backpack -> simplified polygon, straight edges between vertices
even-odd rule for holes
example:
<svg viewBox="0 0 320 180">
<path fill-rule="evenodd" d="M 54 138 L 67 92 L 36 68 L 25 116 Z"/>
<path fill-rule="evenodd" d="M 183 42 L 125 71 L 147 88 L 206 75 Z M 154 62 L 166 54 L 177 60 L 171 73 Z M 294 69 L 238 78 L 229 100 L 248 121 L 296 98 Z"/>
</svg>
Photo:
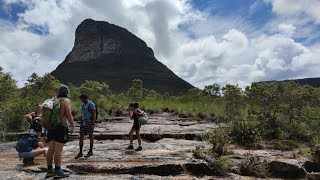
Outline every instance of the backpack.
<svg viewBox="0 0 320 180">
<path fill-rule="evenodd" d="M 60 102 L 64 100 L 63 98 L 59 99 L 57 98 L 53 98 L 45 101 L 42 105 L 42 122 L 45 129 L 55 129 L 59 126 L 65 126 L 64 122 L 63 124 L 60 118 Z"/>
<path fill-rule="evenodd" d="M 144 112 L 144 115 L 138 118 L 138 121 L 140 125 L 144 125 L 148 123 L 148 119 L 149 119 L 148 115 L 149 114 Z"/>
<path fill-rule="evenodd" d="M 32 119 L 30 123 L 30 129 L 32 129 L 37 132 L 41 132 L 42 130 L 42 122 L 40 117 L 36 117 Z"/>
<path fill-rule="evenodd" d="M 16 150 L 20 153 L 25 152 L 29 152 L 33 150 L 35 147 L 36 149 L 37 143 L 37 135 L 33 134 L 25 134 L 27 135 L 23 135 L 18 141 L 16 146 Z"/>
</svg>

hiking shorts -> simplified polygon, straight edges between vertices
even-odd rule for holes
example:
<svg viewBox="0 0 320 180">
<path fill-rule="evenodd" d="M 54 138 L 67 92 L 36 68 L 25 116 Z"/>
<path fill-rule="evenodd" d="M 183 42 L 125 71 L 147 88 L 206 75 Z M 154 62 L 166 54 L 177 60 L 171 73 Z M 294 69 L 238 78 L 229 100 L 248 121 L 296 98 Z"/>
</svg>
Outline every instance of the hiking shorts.
<svg viewBox="0 0 320 180">
<path fill-rule="evenodd" d="M 138 121 L 138 119 L 134 119 L 134 123 L 132 127 L 132 129 L 138 131 L 139 129 L 140 131 L 141 125 Z"/>
<path fill-rule="evenodd" d="M 92 122 L 91 120 L 89 121 L 84 121 L 81 123 L 80 130 L 80 134 L 85 135 L 92 133 L 93 133 L 93 129 L 94 130 L 92 126 Z"/>
<path fill-rule="evenodd" d="M 60 126 L 55 129 L 48 130 L 47 137 L 49 142 L 51 141 L 55 141 L 59 143 L 65 144 L 67 142 L 68 138 L 68 132 L 69 134 L 68 128 L 63 126 Z"/>
<path fill-rule="evenodd" d="M 25 159 L 26 158 L 30 158 L 34 157 L 34 150 L 33 150 L 29 152 L 26 152 L 18 153 L 18 156 L 21 158 Z"/>
</svg>

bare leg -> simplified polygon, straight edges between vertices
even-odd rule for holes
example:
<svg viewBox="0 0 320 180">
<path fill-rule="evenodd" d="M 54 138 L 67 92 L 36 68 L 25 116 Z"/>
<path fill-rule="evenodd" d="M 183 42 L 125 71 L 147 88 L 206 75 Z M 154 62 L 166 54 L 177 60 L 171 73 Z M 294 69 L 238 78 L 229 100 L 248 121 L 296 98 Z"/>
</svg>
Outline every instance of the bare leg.
<svg viewBox="0 0 320 180">
<path fill-rule="evenodd" d="M 133 134 L 134 130 L 132 128 L 129 133 L 130 145 L 134 144 L 133 143 Z"/>
<path fill-rule="evenodd" d="M 140 134 L 140 130 L 136 130 L 136 134 L 138 141 L 140 147 L 141 145 L 141 139 Z"/>
<path fill-rule="evenodd" d="M 55 145 L 54 153 L 54 157 L 55 167 L 61 167 L 62 152 L 64 144 L 56 142 Z"/>
<path fill-rule="evenodd" d="M 50 141 L 49 144 L 49 146 L 46 159 L 47 159 L 47 163 L 48 167 L 52 167 L 53 157 L 55 150 L 55 141 Z"/>
<path fill-rule="evenodd" d="M 39 156 L 43 154 L 46 155 L 46 150 L 43 148 L 38 148 L 40 149 L 35 149 L 34 152 L 34 157 L 35 157 Z"/>
</svg>

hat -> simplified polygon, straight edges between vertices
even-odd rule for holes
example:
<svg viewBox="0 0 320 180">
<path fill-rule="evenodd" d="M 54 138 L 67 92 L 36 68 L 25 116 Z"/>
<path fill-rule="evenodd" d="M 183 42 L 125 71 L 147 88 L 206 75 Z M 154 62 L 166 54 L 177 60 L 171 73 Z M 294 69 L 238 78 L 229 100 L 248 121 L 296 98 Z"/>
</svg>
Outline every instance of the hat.
<svg viewBox="0 0 320 180">
<path fill-rule="evenodd" d="M 65 85 L 61 85 L 59 88 L 58 93 L 59 95 L 64 94 L 66 94 L 67 95 L 69 91 L 69 88 Z"/>
<path fill-rule="evenodd" d="M 88 99 L 88 96 L 86 94 L 82 94 L 78 97 L 81 99 Z"/>
</svg>

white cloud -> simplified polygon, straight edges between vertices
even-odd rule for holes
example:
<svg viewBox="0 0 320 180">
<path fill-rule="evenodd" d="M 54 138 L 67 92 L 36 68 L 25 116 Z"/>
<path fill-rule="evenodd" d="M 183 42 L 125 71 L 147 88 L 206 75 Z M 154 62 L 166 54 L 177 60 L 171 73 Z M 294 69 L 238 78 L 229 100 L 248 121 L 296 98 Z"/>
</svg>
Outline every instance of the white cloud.
<svg viewBox="0 0 320 180">
<path fill-rule="evenodd" d="M 320 76 L 316 69 L 320 67 L 317 57 L 320 53 L 320 46 L 315 45 L 307 46 L 295 41 L 296 36 L 301 34 L 303 22 L 311 22 L 318 23 L 318 13 L 309 5 L 315 1 L 309 0 L 299 6 L 288 4 L 288 0 L 265 0 L 272 4 L 273 11 L 284 18 L 278 19 L 265 28 L 271 27 L 275 29 L 268 33 L 253 26 L 240 17 L 224 17 L 211 15 L 207 12 L 200 12 L 192 7 L 188 0 L 132 0 L 128 1 L 112 0 L 108 1 L 92 0 L 62 0 L 58 1 L 16 0 L 6 0 L 7 6 L 11 3 L 23 3 L 29 8 L 19 15 L 19 21 L 15 24 L 0 20 L 0 66 L 13 73 L 21 86 L 26 78 L 33 72 L 41 74 L 52 71 L 64 58 L 71 49 L 74 41 L 74 32 L 78 24 L 86 18 L 107 21 L 126 28 L 148 43 L 148 45 L 154 49 L 157 59 L 164 63 L 176 73 L 194 85 L 200 87 L 215 82 L 223 84 L 232 83 L 244 86 L 253 81 Z M 46 27 L 49 33 L 45 36 L 32 33 L 29 29 L 35 26 Z M 309 15 L 300 21 L 290 18 L 294 13 L 299 13 L 299 17 Z M 307 8 L 311 8 L 311 12 L 305 12 Z M 283 3 L 288 5 L 286 8 Z"/>
<path fill-rule="evenodd" d="M 278 27 L 280 32 L 286 35 L 291 36 L 295 33 L 296 29 L 296 27 L 291 24 L 287 24 L 283 23 L 281 25 L 280 23 Z"/>
<path fill-rule="evenodd" d="M 276 13 L 283 16 L 305 16 L 311 19 L 316 23 L 320 23 L 320 10 L 319 12 L 320 6 L 320 1 L 318 0 L 297 0 L 293 2 L 292 0 L 264 0 L 272 4 L 272 10 Z"/>
</svg>

